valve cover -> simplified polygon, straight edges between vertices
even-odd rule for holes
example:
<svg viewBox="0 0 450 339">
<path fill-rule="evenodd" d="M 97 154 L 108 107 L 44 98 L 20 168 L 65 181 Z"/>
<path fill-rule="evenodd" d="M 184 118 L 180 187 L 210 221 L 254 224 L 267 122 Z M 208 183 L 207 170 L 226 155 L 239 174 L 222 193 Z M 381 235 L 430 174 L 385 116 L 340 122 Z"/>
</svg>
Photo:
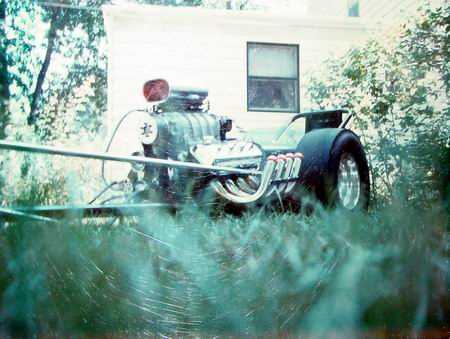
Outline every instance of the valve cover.
<svg viewBox="0 0 450 339">
<path fill-rule="evenodd" d="M 233 140 L 224 140 L 226 141 L 207 144 L 199 144 L 191 148 L 191 155 L 200 163 L 207 165 L 212 165 L 252 169 L 258 169 L 261 163 L 263 152 L 259 146 L 251 141 Z"/>
</svg>

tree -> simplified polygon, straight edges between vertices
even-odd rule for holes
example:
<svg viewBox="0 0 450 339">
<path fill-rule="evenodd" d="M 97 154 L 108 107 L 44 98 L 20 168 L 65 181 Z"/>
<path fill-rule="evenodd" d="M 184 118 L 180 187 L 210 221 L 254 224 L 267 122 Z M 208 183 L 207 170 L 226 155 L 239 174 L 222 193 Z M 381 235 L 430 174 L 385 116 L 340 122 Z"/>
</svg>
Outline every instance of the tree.
<svg viewBox="0 0 450 339">
<path fill-rule="evenodd" d="M 8 37 L 6 53 L 8 76 L 8 89 L 13 90 L 10 94 L 10 108 L 14 113 L 15 125 L 20 125 L 24 117 L 28 124 L 35 125 L 48 111 L 47 104 L 50 98 L 61 92 L 61 87 L 49 86 L 55 79 L 64 77 L 71 80 L 70 88 L 65 86 L 66 82 L 60 81 L 69 97 L 79 86 L 80 80 L 74 86 L 74 79 L 81 79 L 93 74 L 96 79 L 95 83 L 101 83 L 102 77 L 98 77 L 106 72 L 106 64 L 100 65 L 96 61 L 94 66 L 92 61 L 98 59 L 99 52 L 98 47 L 100 42 L 104 37 L 103 24 L 101 14 L 97 8 L 93 11 L 86 11 L 86 7 L 55 5 L 45 3 L 40 5 L 30 1 L 11 0 L 7 2 L 5 7 L 7 26 L 6 33 Z M 68 67 L 63 74 L 52 69 L 52 60 L 63 60 L 67 62 Z M 105 103 L 104 95 L 100 95 L 100 106 Z M 67 32 L 84 32 L 74 36 Z M 95 72 L 98 67 L 102 67 L 104 72 Z M 95 3 L 99 5 L 104 2 L 100 0 Z M 40 34 L 44 30 L 45 36 Z M 74 65 L 84 66 L 78 68 Z"/>
<path fill-rule="evenodd" d="M 6 13 L 6 7 L 5 2 L 1 1 L 0 4 L 0 139 L 5 138 L 5 128 L 8 121 L 8 117 L 9 113 L 7 109 L 9 100 L 9 87 L 7 67 L 6 52 L 6 45 L 5 28 L 4 24 Z"/>
<path fill-rule="evenodd" d="M 364 46 L 350 50 L 343 58 L 328 61 L 322 71 L 311 75 L 307 82 L 307 89 L 310 99 L 318 108 L 333 107 L 347 107 L 356 113 L 354 126 L 362 136 L 367 149 L 372 167 L 373 182 L 379 197 L 390 199 L 401 188 L 407 199 L 417 199 L 423 202 L 429 202 L 445 195 L 449 166 L 450 116 L 450 94 L 449 90 L 450 58 L 450 5 L 447 3 L 436 9 L 426 6 L 418 18 L 401 27 L 397 35 L 390 39 L 378 40 L 371 40 Z"/>
</svg>

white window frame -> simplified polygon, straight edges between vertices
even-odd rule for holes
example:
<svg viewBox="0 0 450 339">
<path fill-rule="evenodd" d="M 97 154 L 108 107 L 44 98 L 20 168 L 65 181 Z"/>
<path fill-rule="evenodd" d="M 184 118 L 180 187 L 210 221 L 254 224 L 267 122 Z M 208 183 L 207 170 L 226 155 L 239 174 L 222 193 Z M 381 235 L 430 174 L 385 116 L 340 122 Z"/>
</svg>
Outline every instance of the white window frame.
<svg viewBox="0 0 450 339">
<path fill-rule="evenodd" d="M 299 57 L 299 45 L 297 44 L 270 43 L 266 42 L 255 42 L 247 42 L 247 111 L 252 112 L 268 112 L 291 113 L 299 113 L 300 109 L 300 90 Z M 296 52 L 296 63 L 297 71 L 295 77 L 287 77 L 265 76 L 252 76 L 248 73 L 250 73 L 250 55 L 249 55 L 251 46 L 278 46 L 291 47 L 295 48 Z M 285 80 L 290 81 L 294 81 L 295 85 L 295 91 L 296 95 L 294 105 L 294 109 L 288 110 L 281 110 L 278 108 L 266 108 L 262 109 L 258 108 L 252 108 L 250 105 L 250 98 L 249 93 L 250 81 L 254 79 L 267 80 L 276 80 L 281 81 Z"/>
</svg>

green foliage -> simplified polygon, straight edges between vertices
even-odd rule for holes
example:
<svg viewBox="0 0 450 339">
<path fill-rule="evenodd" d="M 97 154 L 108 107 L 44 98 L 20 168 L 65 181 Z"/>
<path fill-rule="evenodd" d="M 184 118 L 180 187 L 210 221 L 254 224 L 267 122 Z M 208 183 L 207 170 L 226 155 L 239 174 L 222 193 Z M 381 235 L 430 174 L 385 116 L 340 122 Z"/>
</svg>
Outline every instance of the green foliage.
<svg viewBox="0 0 450 339">
<path fill-rule="evenodd" d="M 104 1 L 93 1 L 74 3 L 74 8 L 54 7 L 45 4 L 39 5 L 35 2 L 10 0 L 6 4 L 6 54 L 9 88 L 11 94 L 9 108 L 14 114 L 10 119 L 12 133 L 23 134 L 23 127 L 27 121 L 38 125 L 35 129 L 42 138 L 61 138 L 82 131 L 93 133 L 98 130 L 106 105 L 106 57 L 104 51 L 105 34 L 101 10 L 89 11 L 75 7 L 99 7 Z M 59 121 L 65 128 L 50 125 L 53 121 Z"/>
<path fill-rule="evenodd" d="M 307 81 L 308 95 L 317 108 L 333 107 L 347 107 L 357 114 L 353 126 L 361 135 L 369 155 L 375 190 L 374 199 L 390 199 L 398 187 L 403 188 L 407 200 L 421 198 L 420 203 L 445 197 L 449 177 L 450 103 L 449 81 L 450 67 L 450 5 L 447 3 L 436 9 L 425 6 L 420 17 L 403 26 L 391 36 L 384 36 L 379 40 L 371 40 L 362 47 L 353 49 L 341 58 L 327 61 L 322 72 L 314 74 Z"/>
<path fill-rule="evenodd" d="M 394 206 L 371 215 L 347 214 L 339 211 L 318 213 L 309 217 L 289 214 L 280 215 L 261 212 L 240 218 L 230 217 L 214 220 L 204 214 L 187 210 L 176 216 L 150 211 L 135 221 L 123 219 L 116 228 L 105 224 L 100 228 L 92 221 L 85 224 L 67 218 L 56 225 L 28 223 L 13 223 L 3 229 L 0 238 L 0 261 L 4 269 L 0 273 L 1 308 L 0 319 L 0 332 L 11 335 L 35 335 L 52 333 L 61 336 L 72 334 L 103 335 L 126 333 L 131 336 L 164 334 L 237 335 L 314 333 L 326 336 L 331 332 L 343 333 L 368 329 L 419 330 L 430 327 L 438 328 L 450 321 L 448 266 L 448 235 L 445 231 L 445 215 L 440 209 L 419 213 L 414 208 L 400 209 Z"/>
<path fill-rule="evenodd" d="M 7 108 L 9 99 L 9 90 L 7 66 L 6 55 L 5 23 L 6 7 L 4 2 L 1 2 L 0 5 L 0 138 L 5 138 L 5 130 L 6 124 L 8 120 L 9 113 Z"/>
</svg>

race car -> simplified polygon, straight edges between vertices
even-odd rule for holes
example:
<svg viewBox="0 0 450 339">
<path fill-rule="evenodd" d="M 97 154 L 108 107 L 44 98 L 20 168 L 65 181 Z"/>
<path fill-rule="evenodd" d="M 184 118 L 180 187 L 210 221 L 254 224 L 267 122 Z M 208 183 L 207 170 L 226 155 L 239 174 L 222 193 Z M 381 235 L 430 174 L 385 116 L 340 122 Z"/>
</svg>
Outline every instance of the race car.
<svg viewBox="0 0 450 339">
<path fill-rule="evenodd" d="M 368 209 L 370 190 L 369 167 L 360 138 L 346 127 L 352 116 L 347 110 L 341 109 L 294 114 L 288 124 L 279 131 L 270 136 L 271 142 L 266 144 L 256 141 L 252 134 L 236 128 L 234 119 L 209 112 L 208 92 L 204 90 L 171 88 L 165 79 L 155 79 L 146 82 L 143 87 L 143 94 L 149 105 L 147 109 L 130 111 L 122 117 L 114 130 L 105 152 L 96 153 L 27 144 L 4 140 L 0 142 L 0 149 L 51 154 L 66 156 L 98 159 L 102 161 L 102 174 L 105 178 L 105 164 L 116 162 L 132 164 L 125 176 L 108 183 L 109 188 L 115 189 L 127 187 L 126 199 L 121 201 L 122 206 L 129 204 L 144 206 L 154 204 L 177 206 L 191 200 L 200 204 L 220 201 L 236 206 L 249 206 L 288 202 L 301 204 L 305 196 L 312 196 L 326 206 L 338 206 L 347 210 Z M 140 124 L 136 140 L 122 143 L 123 148 L 134 143 L 136 149 L 129 149 L 129 155 L 115 154 L 111 147 L 117 132 L 132 114 L 140 114 Z M 43 214 L 52 216 L 66 209 L 60 207 L 38 207 L 30 209 L 2 209 L 5 216 L 24 212 L 35 218 Z M 99 206 L 91 204 L 74 207 L 93 214 L 121 210 L 120 206 L 104 203 Z"/>
</svg>

